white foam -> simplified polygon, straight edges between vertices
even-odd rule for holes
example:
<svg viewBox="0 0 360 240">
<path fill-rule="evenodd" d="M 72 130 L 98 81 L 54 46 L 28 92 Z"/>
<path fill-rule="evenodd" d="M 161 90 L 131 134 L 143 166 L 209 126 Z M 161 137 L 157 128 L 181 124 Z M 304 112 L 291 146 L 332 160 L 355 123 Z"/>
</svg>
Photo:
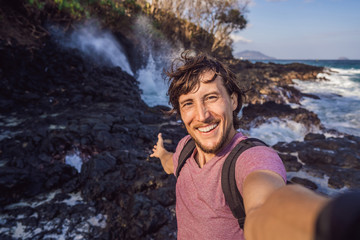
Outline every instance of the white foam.
<svg viewBox="0 0 360 240">
<path fill-rule="evenodd" d="M 248 131 L 244 131 L 245 134 L 254 137 L 258 138 L 262 140 L 266 143 L 271 146 L 279 142 L 283 142 L 302 141 L 307 133 L 312 132 L 319 132 L 319 129 L 314 127 L 312 129 L 308 129 L 301 123 L 296 122 L 292 120 L 275 118 L 270 118 L 265 123 L 260 125 L 255 128 L 252 128 Z"/>
<path fill-rule="evenodd" d="M 93 226 L 97 226 L 103 228 L 107 227 L 106 226 L 106 224 L 107 216 L 105 215 L 99 214 L 95 216 L 94 216 L 87 220 L 87 222 Z"/>
<path fill-rule="evenodd" d="M 49 130 L 62 130 L 66 129 L 66 126 L 62 125 L 50 125 L 49 128 Z"/>
<path fill-rule="evenodd" d="M 17 224 L 13 231 L 14 231 L 12 235 L 12 237 L 16 238 L 17 239 L 23 239 L 29 237 L 28 233 L 24 230 L 26 230 L 26 226 L 21 223 L 22 222 L 17 222 Z"/>
<path fill-rule="evenodd" d="M 78 150 L 74 150 L 74 151 L 65 156 L 65 163 L 69 165 L 74 167 L 80 174 L 81 171 L 81 167 L 83 163 L 83 159 L 80 156 L 80 152 Z"/>
<path fill-rule="evenodd" d="M 74 193 L 68 194 L 71 196 L 70 199 L 65 199 L 63 202 L 70 206 L 75 206 L 77 204 L 81 203 L 83 200 L 81 196 L 80 192 L 76 193 Z"/>
<path fill-rule="evenodd" d="M 349 75 L 360 74 L 360 69 L 353 69 L 355 68 L 347 69 L 335 68 L 331 68 L 332 73 L 333 72 L 335 72 L 345 75 Z"/>
<path fill-rule="evenodd" d="M 137 79 L 140 83 L 140 87 L 143 92 L 142 98 L 149 106 L 162 105 L 168 105 L 168 99 L 166 95 L 167 89 L 168 88 L 163 79 L 161 75 L 162 70 L 157 68 L 156 63 L 153 57 L 150 53 L 147 63 L 146 67 L 139 70 L 137 74 Z"/>
<path fill-rule="evenodd" d="M 325 127 L 338 130 L 338 131 L 354 135 L 360 136 L 360 96 L 358 92 L 360 88 L 360 83 L 351 80 L 351 76 L 344 75 L 343 72 L 350 72 L 347 70 L 343 70 L 342 73 L 320 74 L 319 77 L 325 76 L 330 81 L 301 81 L 295 80 L 295 87 L 305 93 L 315 94 L 321 98 L 319 99 L 305 98 L 300 102 L 305 108 L 316 113 Z"/>
<path fill-rule="evenodd" d="M 17 239 L 31 239 L 41 232 L 45 233 L 42 239 L 85 239 L 91 226 L 103 228 L 106 228 L 107 215 L 99 214 L 90 216 L 87 218 L 83 217 L 80 223 L 76 225 L 76 229 L 69 232 L 69 227 L 71 224 L 70 219 L 66 219 L 60 224 L 60 218 L 55 218 L 49 221 L 45 220 L 41 220 L 41 211 L 40 215 L 36 212 L 30 216 L 39 219 L 39 224 L 37 228 L 32 228 L 34 227 L 25 225 L 20 221 L 26 217 L 21 214 L 14 216 L 10 216 L 6 214 L 0 215 L 0 224 L 3 225 L 8 224 L 9 226 L 0 228 L 0 233 L 7 236 Z M 5 209 L 9 210 L 27 206 L 28 207 L 35 208 L 52 200 L 56 194 L 62 192 L 59 190 L 46 194 L 39 195 L 36 200 L 29 202 L 24 201 L 6 206 Z M 64 203 L 70 206 L 83 203 L 83 200 L 79 192 L 70 194 L 71 198 L 60 201 L 56 201 L 55 203 Z M 10 226 L 8 223 L 8 218 L 10 223 L 14 223 Z M 92 209 L 94 214 L 96 209 Z M 46 232 L 52 232 L 47 235 Z M 13 222 L 14 219 L 18 222 Z"/>
</svg>

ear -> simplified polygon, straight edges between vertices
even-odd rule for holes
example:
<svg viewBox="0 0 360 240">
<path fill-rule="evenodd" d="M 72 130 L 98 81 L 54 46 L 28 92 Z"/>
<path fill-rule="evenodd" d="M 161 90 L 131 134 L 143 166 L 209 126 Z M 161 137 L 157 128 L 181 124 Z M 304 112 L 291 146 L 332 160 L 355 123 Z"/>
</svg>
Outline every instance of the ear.
<svg viewBox="0 0 360 240">
<path fill-rule="evenodd" d="M 231 97 L 232 110 L 235 111 L 236 107 L 237 109 L 238 103 L 238 94 L 235 92 L 233 92 L 230 97 Z"/>
</svg>

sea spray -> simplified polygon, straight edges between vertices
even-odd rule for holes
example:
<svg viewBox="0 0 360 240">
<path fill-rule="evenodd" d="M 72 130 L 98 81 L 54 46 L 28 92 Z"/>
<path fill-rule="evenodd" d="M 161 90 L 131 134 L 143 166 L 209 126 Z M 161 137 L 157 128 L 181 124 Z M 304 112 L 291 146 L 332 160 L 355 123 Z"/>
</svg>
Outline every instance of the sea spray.
<svg viewBox="0 0 360 240">
<path fill-rule="evenodd" d="M 140 87 L 143 92 L 142 97 L 143 99 L 149 106 L 162 105 L 168 106 L 168 98 L 166 94 L 167 92 L 168 86 L 164 79 L 164 70 L 166 71 L 171 64 L 172 59 L 179 56 L 183 49 L 182 45 L 180 43 L 172 44 L 168 42 L 168 41 L 159 30 L 154 27 L 151 20 L 144 16 L 139 16 L 135 22 L 135 33 L 141 44 L 140 45 L 144 54 L 144 59 L 148 59 L 146 63 L 136 74 L 136 78 L 140 83 Z"/>
<path fill-rule="evenodd" d="M 162 105 L 167 105 L 168 99 L 166 95 L 167 89 L 168 87 L 163 79 L 161 74 L 162 70 L 157 68 L 155 62 L 151 53 L 150 52 L 146 67 L 139 70 L 137 74 L 137 78 L 140 83 L 140 87 L 143 91 L 142 98 L 149 106 Z"/>
<path fill-rule="evenodd" d="M 108 31 L 101 29 L 97 21 L 95 20 L 90 20 L 87 24 L 79 25 L 76 30 L 71 33 L 70 36 L 64 36 L 62 31 L 56 30 L 55 28 L 51 28 L 51 31 L 55 37 L 58 41 L 61 46 L 68 48 L 74 48 L 80 50 L 84 55 L 87 58 L 93 59 L 94 61 L 99 62 L 105 65 L 119 66 L 123 71 L 125 71 L 131 75 L 135 75 L 132 71 L 128 60 L 124 50 L 122 46 L 112 34 Z"/>
</svg>

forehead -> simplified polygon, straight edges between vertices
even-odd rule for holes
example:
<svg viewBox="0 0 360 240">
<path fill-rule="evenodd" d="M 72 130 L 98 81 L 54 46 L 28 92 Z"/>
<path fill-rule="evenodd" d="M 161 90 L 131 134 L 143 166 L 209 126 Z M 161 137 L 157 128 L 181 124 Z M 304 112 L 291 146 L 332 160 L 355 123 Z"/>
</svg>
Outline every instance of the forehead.
<svg viewBox="0 0 360 240">
<path fill-rule="evenodd" d="M 202 82 L 206 82 L 211 80 L 211 78 L 212 80 L 215 74 L 215 72 L 211 70 L 204 70 L 199 76 L 199 81 Z M 216 77 L 219 78 L 219 76 Z"/>
<path fill-rule="evenodd" d="M 179 103 L 185 99 L 193 97 L 200 96 L 204 95 L 210 92 L 217 92 L 221 94 L 227 94 L 227 92 L 223 83 L 222 77 L 218 75 L 216 77 L 214 81 L 213 79 L 215 76 L 215 72 L 211 70 L 207 70 L 209 71 L 204 71 L 199 77 L 199 84 L 195 87 L 189 92 L 185 94 L 180 95 L 179 99 Z"/>
</svg>

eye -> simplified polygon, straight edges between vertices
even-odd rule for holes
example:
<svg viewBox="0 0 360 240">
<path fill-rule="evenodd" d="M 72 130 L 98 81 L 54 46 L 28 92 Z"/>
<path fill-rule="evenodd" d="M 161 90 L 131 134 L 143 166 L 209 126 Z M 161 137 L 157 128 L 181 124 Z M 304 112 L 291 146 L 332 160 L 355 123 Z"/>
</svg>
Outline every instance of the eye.
<svg viewBox="0 0 360 240">
<path fill-rule="evenodd" d="M 184 108 L 188 108 L 192 106 L 192 102 L 186 102 L 184 103 L 183 103 L 181 107 Z"/>
<path fill-rule="evenodd" d="M 216 95 L 210 95 L 206 97 L 206 101 L 216 101 L 218 98 L 218 96 Z"/>
</svg>

